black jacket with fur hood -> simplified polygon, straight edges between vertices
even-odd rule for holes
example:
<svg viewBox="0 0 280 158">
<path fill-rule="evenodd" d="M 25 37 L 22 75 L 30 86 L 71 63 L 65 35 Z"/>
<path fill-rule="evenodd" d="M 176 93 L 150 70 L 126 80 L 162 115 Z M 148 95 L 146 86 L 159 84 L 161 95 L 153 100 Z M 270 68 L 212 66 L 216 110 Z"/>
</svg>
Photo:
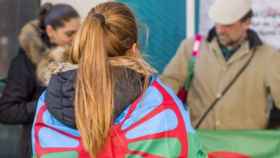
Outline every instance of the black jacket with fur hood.
<svg viewBox="0 0 280 158">
<path fill-rule="evenodd" d="M 3 91 L 2 97 L 0 99 L 0 122 L 6 124 L 22 124 L 23 126 L 22 134 L 21 138 L 21 158 L 31 158 L 31 128 L 33 120 L 36 107 L 36 101 L 44 89 L 44 85 L 38 79 L 36 75 L 36 71 L 42 71 L 37 69 L 38 65 L 40 65 L 41 61 L 48 57 L 49 48 L 42 39 L 40 35 L 40 30 L 38 26 L 38 21 L 31 21 L 23 27 L 19 35 L 19 40 L 20 46 L 19 51 L 17 55 L 12 61 L 9 69 L 6 86 Z"/>
</svg>

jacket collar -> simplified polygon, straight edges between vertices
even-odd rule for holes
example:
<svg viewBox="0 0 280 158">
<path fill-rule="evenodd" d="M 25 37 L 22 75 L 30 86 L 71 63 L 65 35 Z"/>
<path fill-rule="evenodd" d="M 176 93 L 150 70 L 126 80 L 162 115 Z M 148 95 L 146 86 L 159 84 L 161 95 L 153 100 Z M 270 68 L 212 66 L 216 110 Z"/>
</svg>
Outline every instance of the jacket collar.
<svg viewBox="0 0 280 158">
<path fill-rule="evenodd" d="M 232 64 L 241 59 L 248 59 L 242 57 L 246 56 L 251 53 L 260 46 L 264 44 L 262 42 L 260 39 L 257 34 L 253 31 L 252 30 L 248 30 L 248 35 L 247 40 L 242 43 L 240 47 L 232 56 L 228 61 L 226 61 L 222 53 L 216 37 L 217 37 L 216 33 L 214 28 L 212 28 L 209 33 L 206 39 L 212 52 L 214 52 L 214 54 L 217 58 L 218 62 L 222 65 L 226 67 Z"/>
</svg>

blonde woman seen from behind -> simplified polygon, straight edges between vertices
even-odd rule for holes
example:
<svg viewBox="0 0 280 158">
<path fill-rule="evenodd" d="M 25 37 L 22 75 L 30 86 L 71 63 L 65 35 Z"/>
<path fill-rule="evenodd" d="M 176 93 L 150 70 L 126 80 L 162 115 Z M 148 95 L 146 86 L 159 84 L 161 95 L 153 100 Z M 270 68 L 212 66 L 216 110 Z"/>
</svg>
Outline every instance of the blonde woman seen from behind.
<svg viewBox="0 0 280 158">
<path fill-rule="evenodd" d="M 67 64 L 62 64 L 63 68 L 52 76 L 47 89 L 38 100 L 37 113 L 33 127 L 34 156 L 43 157 L 51 154 L 60 157 L 73 158 L 69 156 L 63 156 L 63 151 L 71 153 L 77 153 L 77 157 L 90 158 L 112 158 L 132 156 L 139 156 L 144 158 L 161 156 L 166 157 L 192 157 L 201 158 L 206 157 L 200 145 L 195 136 L 195 132 L 191 126 L 188 113 L 174 93 L 160 81 L 154 71 L 143 59 L 137 45 L 138 34 L 136 20 L 133 14 L 127 6 L 118 2 L 107 2 L 99 5 L 91 10 L 74 39 L 72 48 L 67 52 L 69 60 Z M 43 129 L 41 125 L 47 125 L 48 130 Z M 54 139 L 45 139 L 52 134 Z M 188 148 L 188 142 L 192 143 L 192 148 Z M 43 114 L 49 112 L 50 116 Z"/>
</svg>

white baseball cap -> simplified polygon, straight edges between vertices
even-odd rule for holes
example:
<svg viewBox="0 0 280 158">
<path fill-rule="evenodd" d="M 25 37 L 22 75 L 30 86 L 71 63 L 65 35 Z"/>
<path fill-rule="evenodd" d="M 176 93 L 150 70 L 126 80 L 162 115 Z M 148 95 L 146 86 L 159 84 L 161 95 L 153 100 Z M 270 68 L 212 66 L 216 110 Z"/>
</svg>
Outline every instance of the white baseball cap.
<svg viewBox="0 0 280 158">
<path fill-rule="evenodd" d="M 209 10 L 209 17 L 216 23 L 227 25 L 232 24 L 238 21 L 250 11 L 252 7 L 252 3 L 251 0 L 215 0 L 215 1 L 212 5 Z"/>
</svg>

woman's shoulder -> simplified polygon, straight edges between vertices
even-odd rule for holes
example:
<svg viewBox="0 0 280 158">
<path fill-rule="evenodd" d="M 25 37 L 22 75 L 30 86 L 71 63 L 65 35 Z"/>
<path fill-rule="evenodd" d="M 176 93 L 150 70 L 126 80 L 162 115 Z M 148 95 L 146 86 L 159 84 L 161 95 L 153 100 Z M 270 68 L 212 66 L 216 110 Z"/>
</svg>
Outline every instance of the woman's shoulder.
<svg viewBox="0 0 280 158">
<path fill-rule="evenodd" d="M 115 101 L 114 99 L 115 105 L 115 115 L 117 115 L 124 110 L 125 107 L 129 105 L 134 101 L 140 96 L 143 89 L 144 80 L 143 76 L 135 71 L 128 68 L 118 67 L 117 67 L 113 69 L 113 75 L 115 78 L 114 82 L 115 88 L 114 95 Z"/>
</svg>

